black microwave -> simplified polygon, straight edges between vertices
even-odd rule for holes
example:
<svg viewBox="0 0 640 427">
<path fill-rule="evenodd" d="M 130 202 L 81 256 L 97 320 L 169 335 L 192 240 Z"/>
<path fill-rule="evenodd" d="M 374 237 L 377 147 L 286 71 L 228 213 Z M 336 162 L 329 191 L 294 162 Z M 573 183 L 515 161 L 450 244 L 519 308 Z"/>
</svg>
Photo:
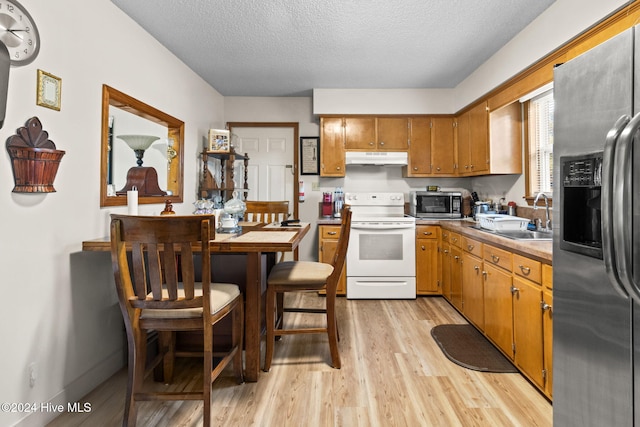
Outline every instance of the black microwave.
<svg viewBox="0 0 640 427">
<path fill-rule="evenodd" d="M 462 196 L 461 192 L 448 192 L 414 191 L 410 193 L 409 214 L 417 218 L 462 218 Z"/>
</svg>

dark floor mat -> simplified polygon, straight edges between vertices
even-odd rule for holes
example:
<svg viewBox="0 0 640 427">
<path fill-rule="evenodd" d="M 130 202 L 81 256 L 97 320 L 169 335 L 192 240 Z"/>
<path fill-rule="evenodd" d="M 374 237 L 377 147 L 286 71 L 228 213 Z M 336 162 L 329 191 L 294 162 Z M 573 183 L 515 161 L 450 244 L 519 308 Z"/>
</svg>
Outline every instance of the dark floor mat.
<svg viewBox="0 0 640 427">
<path fill-rule="evenodd" d="M 514 373 L 518 371 L 508 359 L 498 350 L 473 326 L 469 324 L 448 324 L 435 326 L 431 331 L 431 334 L 446 356 L 455 363 L 466 368 L 479 371 L 501 373 Z"/>
</svg>

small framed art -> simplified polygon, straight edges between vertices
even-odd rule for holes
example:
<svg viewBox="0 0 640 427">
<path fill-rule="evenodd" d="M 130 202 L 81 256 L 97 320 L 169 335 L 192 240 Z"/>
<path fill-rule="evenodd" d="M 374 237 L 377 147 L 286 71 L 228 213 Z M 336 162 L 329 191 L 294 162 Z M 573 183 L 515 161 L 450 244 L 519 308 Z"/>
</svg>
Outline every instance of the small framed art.
<svg viewBox="0 0 640 427">
<path fill-rule="evenodd" d="M 230 153 L 230 131 L 225 129 L 209 129 L 208 140 L 209 144 L 208 151 L 214 153 Z"/>
<path fill-rule="evenodd" d="M 61 78 L 53 75 L 42 70 L 38 69 L 37 72 L 37 99 L 36 101 L 37 105 L 60 111 L 61 105 Z"/>
<path fill-rule="evenodd" d="M 301 168 L 301 175 L 319 175 L 320 171 L 320 137 L 300 137 L 300 146 Z"/>
</svg>

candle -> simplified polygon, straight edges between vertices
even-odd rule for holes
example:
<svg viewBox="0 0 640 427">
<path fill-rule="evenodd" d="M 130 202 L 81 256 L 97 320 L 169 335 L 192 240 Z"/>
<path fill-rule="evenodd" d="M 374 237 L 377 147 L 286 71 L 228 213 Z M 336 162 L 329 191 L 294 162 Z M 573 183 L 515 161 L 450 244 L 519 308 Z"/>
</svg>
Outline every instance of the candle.
<svg viewBox="0 0 640 427">
<path fill-rule="evenodd" d="M 131 190 L 127 191 L 127 198 L 128 214 L 131 215 L 138 215 L 138 194 L 137 187 L 133 186 Z"/>
</svg>

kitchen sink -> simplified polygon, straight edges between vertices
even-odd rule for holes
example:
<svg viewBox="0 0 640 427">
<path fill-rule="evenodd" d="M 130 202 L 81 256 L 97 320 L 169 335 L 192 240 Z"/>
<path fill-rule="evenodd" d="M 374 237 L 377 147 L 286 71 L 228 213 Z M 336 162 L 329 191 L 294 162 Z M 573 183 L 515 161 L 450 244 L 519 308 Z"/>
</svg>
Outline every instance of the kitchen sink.
<svg viewBox="0 0 640 427">
<path fill-rule="evenodd" d="M 527 240 L 546 241 L 550 241 L 553 239 L 553 235 L 552 231 L 541 231 L 519 230 L 502 230 L 496 231 L 484 229 L 479 226 L 473 227 L 481 231 L 499 236 L 516 240 Z"/>
<path fill-rule="evenodd" d="M 518 230 L 503 230 L 501 231 L 495 231 L 494 233 L 501 236 L 517 240 L 553 240 L 553 233 L 550 231 L 540 231 Z"/>
</svg>

